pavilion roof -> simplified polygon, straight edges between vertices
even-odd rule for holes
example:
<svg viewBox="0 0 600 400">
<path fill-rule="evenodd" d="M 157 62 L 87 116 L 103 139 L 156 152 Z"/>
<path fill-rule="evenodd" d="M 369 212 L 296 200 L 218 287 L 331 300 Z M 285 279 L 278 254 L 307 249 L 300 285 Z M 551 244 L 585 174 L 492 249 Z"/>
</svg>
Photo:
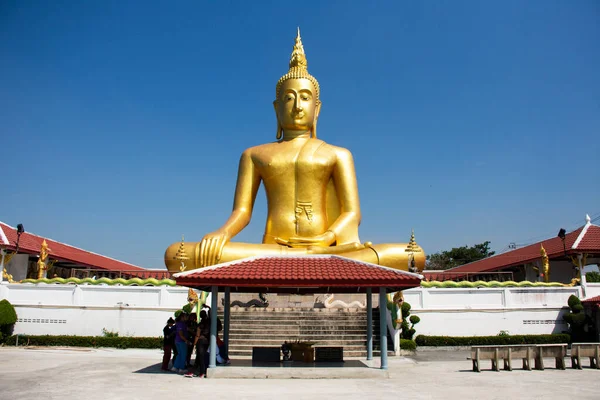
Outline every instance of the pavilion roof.
<svg viewBox="0 0 600 400">
<path fill-rule="evenodd" d="M 149 270 L 134 265 L 85 250 L 63 243 L 27 232 L 21 234 L 19 241 L 19 253 L 39 254 L 42 242 L 46 239 L 49 249 L 49 258 L 65 262 L 72 263 L 95 269 L 102 269 L 114 271 L 125 271 L 132 272 L 136 271 L 145 272 Z M 0 247 L 6 249 L 15 251 L 16 247 L 17 237 L 17 229 L 0 221 Z"/>
<path fill-rule="evenodd" d="M 289 293 L 364 293 L 367 288 L 376 288 L 385 287 L 387 291 L 396 291 L 419 286 L 423 276 L 416 274 L 368 263 L 358 261 L 335 255 L 307 255 L 303 256 L 266 256 L 252 257 L 231 262 L 175 274 L 174 277 L 178 285 L 192 287 L 209 291 L 211 286 L 218 286 L 220 291 L 225 287 L 229 287 L 232 292 L 266 292 Z"/>
</svg>

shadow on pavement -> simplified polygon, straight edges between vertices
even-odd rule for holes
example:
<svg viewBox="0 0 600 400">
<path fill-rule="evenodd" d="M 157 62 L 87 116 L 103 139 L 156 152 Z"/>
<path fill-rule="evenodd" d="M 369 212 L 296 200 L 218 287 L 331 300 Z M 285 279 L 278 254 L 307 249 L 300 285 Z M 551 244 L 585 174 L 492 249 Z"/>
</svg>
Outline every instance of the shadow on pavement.
<svg viewBox="0 0 600 400">
<path fill-rule="evenodd" d="M 162 363 L 157 363 L 141 369 L 133 372 L 133 373 L 148 374 L 160 374 L 167 373 L 167 371 L 162 371 L 161 368 Z"/>
</svg>

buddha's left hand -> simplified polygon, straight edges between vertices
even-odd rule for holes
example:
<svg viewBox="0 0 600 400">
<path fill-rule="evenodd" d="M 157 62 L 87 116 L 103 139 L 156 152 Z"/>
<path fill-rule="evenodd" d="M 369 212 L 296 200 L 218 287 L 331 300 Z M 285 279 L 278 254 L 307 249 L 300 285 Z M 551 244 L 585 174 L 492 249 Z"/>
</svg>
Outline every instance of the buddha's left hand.
<svg viewBox="0 0 600 400">
<path fill-rule="evenodd" d="M 311 237 L 293 236 L 286 240 L 279 238 L 275 238 L 275 240 L 278 244 L 293 247 L 321 246 L 329 246 L 334 243 L 336 238 L 334 233 L 330 231 L 326 231 L 326 232 L 320 235 L 315 236 Z"/>
</svg>

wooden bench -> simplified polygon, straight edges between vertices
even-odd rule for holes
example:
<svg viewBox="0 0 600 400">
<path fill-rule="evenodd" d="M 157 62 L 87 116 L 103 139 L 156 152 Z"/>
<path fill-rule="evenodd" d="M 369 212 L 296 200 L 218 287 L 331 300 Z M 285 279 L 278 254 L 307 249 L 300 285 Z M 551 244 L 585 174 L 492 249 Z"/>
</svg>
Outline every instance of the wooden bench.
<svg viewBox="0 0 600 400">
<path fill-rule="evenodd" d="M 480 364 L 481 360 L 491 360 L 492 366 L 491 370 L 499 371 L 499 362 L 501 358 L 504 362 L 504 370 L 512 371 L 512 359 L 522 359 L 523 370 L 531 370 L 531 365 L 530 361 L 533 357 L 535 364 L 535 369 L 544 370 L 544 357 L 554 357 L 557 369 L 565 369 L 565 364 L 564 359 L 566 355 L 567 344 L 532 344 L 530 345 L 471 346 L 471 357 L 473 364 L 473 371 L 480 372 L 481 368 Z"/>
<path fill-rule="evenodd" d="M 573 343 L 571 349 L 571 359 L 573 368 L 582 369 L 581 362 L 581 357 L 589 357 L 590 361 L 590 367 L 593 368 L 600 369 L 600 343 Z"/>
</svg>

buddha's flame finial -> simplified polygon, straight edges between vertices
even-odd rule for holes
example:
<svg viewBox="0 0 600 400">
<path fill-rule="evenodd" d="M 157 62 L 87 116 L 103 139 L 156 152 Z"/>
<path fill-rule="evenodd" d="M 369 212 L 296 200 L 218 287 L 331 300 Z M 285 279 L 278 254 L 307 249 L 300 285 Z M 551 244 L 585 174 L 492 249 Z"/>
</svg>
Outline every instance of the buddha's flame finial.
<svg viewBox="0 0 600 400">
<path fill-rule="evenodd" d="M 404 251 L 413 253 L 414 252 L 421 252 L 421 250 L 417 244 L 415 239 L 414 230 L 413 228 L 411 232 L 411 237 L 409 243 Z"/>
<path fill-rule="evenodd" d="M 185 261 L 190 259 L 187 255 L 185 248 L 184 235 L 182 235 L 182 238 L 180 246 L 174 258 L 175 259 L 181 261 L 180 271 L 185 271 L 186 268 Z"/>
<path fill-rule="evenodd" d="M 289 67 L 291 71 L 292 68 L 301 68 L 307 71 L 307 61 L 302 42 L 300 34 L 300 30 L 298 26 L 297 36 L 295 39 L 295 43 L 290 59 Z"/>
</svg>

